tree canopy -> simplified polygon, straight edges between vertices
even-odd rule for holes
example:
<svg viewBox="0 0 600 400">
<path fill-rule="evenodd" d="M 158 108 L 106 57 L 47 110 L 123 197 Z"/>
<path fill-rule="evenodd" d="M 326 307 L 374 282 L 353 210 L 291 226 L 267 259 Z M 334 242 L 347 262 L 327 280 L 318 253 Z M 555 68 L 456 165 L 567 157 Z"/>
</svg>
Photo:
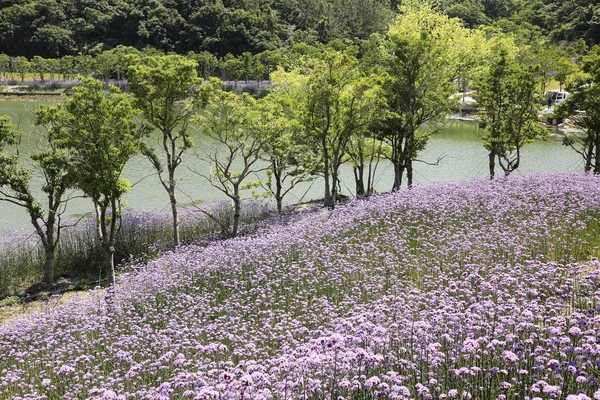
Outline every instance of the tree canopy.
<svg viewBox="0 0 600 400">
<path fill-rule="evenodd" d="M 435 10 L 428 4 L 421 4 L 416 1 L 408 1 L 400 7 L 401 14 L 391 26 L 381 45 L 383 63 L 387 72 L 385 85 L 388 109 L 388 114 L 378 125 L 380 137 L 389 143 L 392 149 L 391 160 L 394 165 L 395 175 L 393 189 L 399 190 L 404 170 L 407 174 L 408 186 L 412 185 L 413 161 L 417 152 L 422 149 L 431 133 L 438 131 L 440 124 L 451 111 L 456 101 L 451 96 L 456 90 L 453 83 L 460 75 L 460 71 L 472 50 L 467 45 L 471 31 L 462 27 L 457 19 L 451 19 Z M 417 129 L 429 123 L 429 131 L 417 135 Z"/>
<path fill-rule="evenodd" d="M 569 123 L 579 129 L 564 138 L 563 143 L 578 152 L 584 158 L 584 171 L 600 175 L 600 46 L 594 46 L 589 53 L 582 59 L 582 68 L 583 74 L 567 87 L 571 94 L 556 110 L 556 116 L 563 117 L 569 117 Z"/>
<path fill-rule="evenodd" d="M 383 33 L 398 10 L 399 0 L 297 0 L 293 1 L 257 0 L 188 0 L 175 2 L 163 0 L 61 0 L 2 0 L 0 10 L 0 53 L 15 56 L 55 58 L 66 55 L 93 54 L 122 45 L 136 47 L 139 51 L 149 46 L 167 52 L 206 51 L 221 58 L 228 53 L 239 55 L 246 51 L 256 54 L 266 50 L 273 50 L 303 42 L 312 45 L 342 39 L 356 44 L 377 32 Z M 600 36 L 600 6 L 595 0 L 575 0 L 567 2 L 560 0 L 441 0 L 436 9 L 451 17 L 459 18 L 465 26 L 471 28 L 482 25 L 494 25 L 501 31 L 518 30 L 537 31 L 558 43 L 562 41 L 573 42 L 582 37 L 590 46 L 598 43 Z"/>
<path fill-rule="evenodd" d="M 49 126 L 49 136 L 59 149 L 69 150 L 68 162 L 72 177 L 73 186 L 81 190 L 85 196 L 92 200 L 96 214 L 98 239 L 105 255 L 109 285 L 115 285 L 114 258 L 116 236 L 121 208 L 120 198 L 131 189 L 130 182 L 120 177 L 124 167 L 129 159 L 140 151 L 140 141 L 137 128 L 133 118 L 137 111 L 133 106 L 130 97 L 111 84 L 105 90 L 102 83 L 91 78 L 81 78 L 80 84 L 74 88 L 73 96 L 63 103 L 51 106 L 43 106 L 38 112 L 38 123 Z"/>
<path fill-rule="evenodd" d="M 526 65 L 520 61 L 514 43 L 509 40 L 495 40 L 493 45 L 488 67 L 476 82 L 477 91 L 475 97 L 479 105 L 483 108 L 481 126 L 487 130 L 483 136 L 484 146 L 489 153 L 489 165 L 490 179 L 494 179 L 496 160 L 506 176 L 518 168 L 521 160 L 521 150 L 524 145 L 547 134 L 547 130 L 539 124 L 538 110 L 541 103 L 541 94 L 538 87 L 537 76 L 537 66 Z"/>
</svg>

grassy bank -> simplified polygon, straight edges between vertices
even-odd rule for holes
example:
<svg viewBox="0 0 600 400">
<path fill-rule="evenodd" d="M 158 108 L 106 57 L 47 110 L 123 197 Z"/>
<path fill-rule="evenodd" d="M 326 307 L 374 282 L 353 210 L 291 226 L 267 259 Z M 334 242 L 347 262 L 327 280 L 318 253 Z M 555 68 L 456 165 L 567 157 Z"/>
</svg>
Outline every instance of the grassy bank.
<svg viewBox="0 0 600 400">
<path fill-rule="evenodd" d="M 134 266 L 131 273 L 120 277 L 111 309 L 98 294 L 55 310 L 52 315 L 39 314 L 0 329 L 4 357 L 0 361 L 0 397 L 94 398 L 251 399 L 579 399 L 598 398 L 600 351 L 600 264 L 597 260 L 599 240 L 600 188 L 598 177 L 573 174 L 514 177 L 506 180 L 443 183 L 355 201 L 332 212 L 313 213 L 286 225 L 268 224 L 252 235 L 203 246 L 189 245 Z"/>
<path fill-rule="evenodd" d="M 63 221 L 65 227 L 55 254 L 55 276 L 65 278 L 70 281 L 74 289 L 84 289 L 101 283 L 105 275 L 103 254 L 95 232 L 94 222 L 90 217 L 81 220 Z M 0 232 L 0 300 L 9 297 L 16 301 L 25 296 L 24 292 L 27 288 L 40 282 L 43 277 L 44 252 L 38 236 L 34 232 L 32 228 L 24 228 L 18 231 L 10 230 Z M 115 263 L 122 272 L 134 261 L 146 261 L 153 258 L 162 251 L 172 248 L 172 216 L 167 212 L 139 212 L 132 209 L 125 209 L 117 241 Z M 214 217 L 214 220 L 192 207 L 182 209 L 181 234 L 183 243 L 205 243 L 213 239 L 222 238 L 223 227 L 230 228 L 232 223 L 232 211 L 228 202 L 223 202 L 203 208 Z M 266 202 L 248 201 L 243 209 L 242 220 L 243 229 L 250 230 L 252 225 L 273 215 L 274 211 Z"/>
</svg>

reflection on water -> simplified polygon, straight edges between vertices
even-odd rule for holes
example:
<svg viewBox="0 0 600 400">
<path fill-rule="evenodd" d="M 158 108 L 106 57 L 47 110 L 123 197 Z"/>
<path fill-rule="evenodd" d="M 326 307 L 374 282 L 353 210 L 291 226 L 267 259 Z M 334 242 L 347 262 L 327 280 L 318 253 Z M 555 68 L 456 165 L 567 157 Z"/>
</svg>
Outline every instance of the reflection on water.
<svg viewBox="0 0 600 400">
<path fill-rule="evenodd" d="M 414 165 L 414 183 L 419 184 L 428 184 L 435 181 L 446 180 L 460 180 L 488 176 L 488 158 L 481 139 L 481 133 L 476 122 L 468 121 L 453 121 L 448 128 L 430 138 L 426 148 L 419 155 L 419 160 Z M 559 135 L 553 133 L 544 141 L 537 141 L 523 148 L 521 166 L 514 174 L 522 174 L 536 172 L 567 171 L 582 171 L 583 163 L 579 155 L 561 144 Z M 169 201 L 166 193 L 160 184 L 149 163 L 143 156 L 136 156 L 126 167 L 123 176 L 134 184 L 132 191 L 124 197 L 129 206 L 144 210 L 153 209 L 168 209 Z M 177 169 L 178 189 L 178 200 L 180 204 L 203 202 L 213 202 L 228 199 L 220 192 L 191 171 L 207 168 L 197 157 L 190 153 L 184 155 L 183 164 Z M 21 148 L 22 154 L 28 154 L 34 151 L 37 134 L 31 122 L 33 118 L 31 111 L 37 107 L 34 102 L 16 102 L 0 101 L 0 115 L 10 115 L 15 123 L 20 122 L 20 129 L 25 133 Z M 0 202 L 0 227 L 16 227 L 28 224 L 27 215 L 23 209 L 5 202 Z M 315 182 L 302 184 L 287 196 L 287 202 L 292 203 L 323 198 L 323 182 L 318 178 Z M 393 182 L 393 170 L 390 162 L 383 160 L 378 167 L 375 186 L 377 191 L 382 192 L 390 190 Z M 66 215 L 79 215 L 91 211 L 91 205 L 88 199 L 76 198 L 68 204 Z M 342 168 L 341 178 L 342 194 L 354 195 L 354 181 L 351 167 L 345 164 Z M 37 177 L 31 186 L 35 189 L 40 187 L 41 177 Z M 202 138 L 195 138 L 196 150 L 202 146 Z M 248 191 L 245 196 L 250 197 L 252 193 Z"/>
</svg>

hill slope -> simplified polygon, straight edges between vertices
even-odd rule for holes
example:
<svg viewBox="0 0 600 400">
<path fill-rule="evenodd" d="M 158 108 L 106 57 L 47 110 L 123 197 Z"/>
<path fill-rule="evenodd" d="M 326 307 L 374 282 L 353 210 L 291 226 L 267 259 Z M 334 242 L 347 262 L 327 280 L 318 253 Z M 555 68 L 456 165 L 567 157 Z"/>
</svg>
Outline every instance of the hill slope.
<svg viewBox="0 0 600 400">
<path fill-rule="evenodd" d="M 312 44 L 339 39 L 356 43 L 369 37 L 372 33 L 385 31 L 398 6 L 399 0 L 192 0 L 181 1 L 159 0 L 0 0 L 0 53 L 16 56 L 55 58 L 67 55 L 93 54 L 121 45 L 142 49 L 150 46 L 165 52 L 207 51 L 218 56 L 229 54 L 239 55 L 246 51 L 254 53 L 281 48 L 301 42 Z M 558 42 L 563 40 L 573 42 L 583 37 L 589 45 L 597 44 L 600 36 L 600 4 L 593 0 L 537 0 L 533 1 L 511 0 L 447 0 L 438 2 L 442 10 L 452 17 L 458 17 L 469 27 L 498 24 L 503 29 L 536 31 Z"/>
<path fill-rule="evenodd" d="M 186 247 L 140 267 L 117 286 L 115 309 L 108 311 L 101 296 L 67 306 L 50 315 L 38 315 L 0 329 L 0 342 L 4 355 L 0 362 L 0 398 L 45 394 L 52 398 L 235 398 L 392 398 L 519 398 L 543 396 L 581 399 L 597 395 L 600 323 L 600 264 L 595 258 L 580 264 L 572 261 L 598 256 L 600 205 L 599 177 L 574 174 L 517 176 L 506 180 L 443 183 L 352 202 L 346 207 L 311 215 L 286 226 L 274 225 L 255 236 L 221 242 L 206 248 Z"/>
</svg>

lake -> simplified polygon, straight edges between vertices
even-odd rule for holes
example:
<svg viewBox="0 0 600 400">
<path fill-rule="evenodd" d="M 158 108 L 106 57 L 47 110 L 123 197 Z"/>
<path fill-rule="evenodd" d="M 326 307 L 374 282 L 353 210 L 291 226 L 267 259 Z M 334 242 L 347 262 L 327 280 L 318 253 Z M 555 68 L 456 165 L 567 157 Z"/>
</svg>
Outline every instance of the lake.
<svg viewBox="0 0 600 400">
<path fill-rule="evenodd" d="M 426 148 L 418 157 L 424 161 L 414 163 L 414 183 L 421 185 L 442 180 L 454 181 L 488 176 L 488 156 L 480 137 L 482 133 L 475 122 L 454 120 L 449 127 L 431 138 Z M 575 151 L 561 144 L 561 135 L 553 130 L 548 139 L 529 144 L 523 148 L 521 165 L 514 175 L 537 172 L 567 171 L 583 171 L 583 160 Z M 133 184 L 132 191 L 123 197 L 129 206 L 141 210 L 169 210 L 169 199 L 147 159 L 138 155 L 130 161 L 122 175 Z M 180 204 L 217 202 L 228 199 L 221 192 L 214 188 L 191 170 L 207 168 L 197 157 L 190 153 L 184 155 L 182 164 L 177 171 L 179 192 L 178 199 Z M 38 106 L 34 101 L 0 101 L 0 115 L 8 115 L 24 134 L 20 150 L 22 154 L 30 154 L 36 147 L 36 138 L 40 136 L 33 124 L 33 112 Z M 20 207 L 0 201 L 0 228 L 26 227 L 29 223 L 26 212 Z M 313 182 L 300 185 L 285 198 L 288 204 L 323 198 L 323 183 L 320 178 Z M 380 161 L 377 171 L 375 188 L 379 192 L 390 191 L 393 181 L 393 169 L 390 161 Z M 83 198 L 73 198 L 67 205 L 65 216 L 76 216 L 92 211 L 91 202 Z M 351 166 L 343 165 L 341 176 L 342 194 L 354 196 L 354 181 Z M 42 180 L 38 175 L 32 182 L 32 189 L 39 195 L 39 201 L 44 202 L 40 188 Z M 199 136 L 195 141 L 197 150 L 202 144 Z M 246 190 L 245 197 L 251 197 L 252 193 Z M 436 162 L 439 158 L 439 165 L 426 164 Z M 497 166 L 497 174 L 501 175 L 501 170 Z"/>
</svg>

